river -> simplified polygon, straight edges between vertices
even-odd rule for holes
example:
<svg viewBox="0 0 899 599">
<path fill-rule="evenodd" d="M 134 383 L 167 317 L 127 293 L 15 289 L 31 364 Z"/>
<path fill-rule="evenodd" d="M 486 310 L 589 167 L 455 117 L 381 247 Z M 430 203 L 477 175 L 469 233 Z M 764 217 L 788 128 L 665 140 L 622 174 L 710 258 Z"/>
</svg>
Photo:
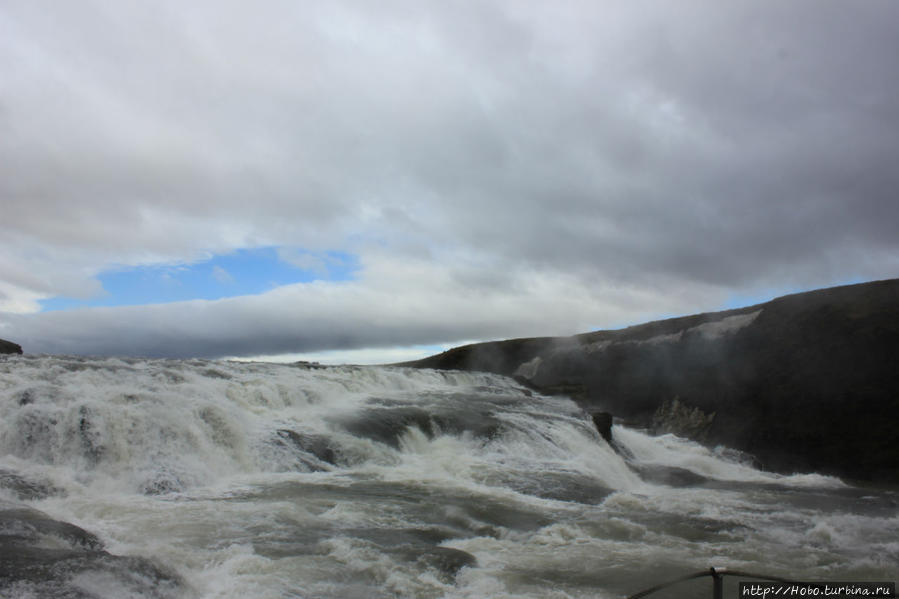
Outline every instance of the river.
<svg viewBox="0 0 899 599">
<path fill-rule="evenodd" d="M 419 598 L 619 598 L 685 573 L 720 566 L 806 581 L 895 580 L 899 558 L 899 499 L 893 490 L 857 487 L 815 473 L 781 475 L 756 470 L 746 458 L 725 448 L 708 449 L 682 438 L 613 426 L 613 445 L 601 439 L 588 416 L 566 397 L 542 397 L 506 378 L 488 374 L 378 367 L 325 367 L 197 360 L 155 360 L 26 355 L 0 358 L 0 550 L 6 559 L 0 583 L 2 597 L 318 599 Z M 710 581 L 693 581 L 657 597 L 710 597 Z M 735 579 L 725 588 L 735 598 Z"/>
</svg>

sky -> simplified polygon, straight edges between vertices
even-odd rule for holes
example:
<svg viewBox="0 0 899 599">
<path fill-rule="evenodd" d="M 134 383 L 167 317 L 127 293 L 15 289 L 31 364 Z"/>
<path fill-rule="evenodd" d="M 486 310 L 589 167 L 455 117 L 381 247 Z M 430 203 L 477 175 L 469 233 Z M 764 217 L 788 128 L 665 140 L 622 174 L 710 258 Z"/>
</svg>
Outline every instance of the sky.
<svg viewBox="0 0 899 599">
<path fill-rule="evenodd" d="M 764 301 L 789 292 L 899 276 L 899 76 L 899 3 L 894 0 L 568 1 L 484 0 L 232 1 L 4 0 L 0 5 L 0 335 L 34 353 L 264 359 L 372 363 L 407 360 L 471 341 L 541 335 L 565 335 Z"/>
</svg>

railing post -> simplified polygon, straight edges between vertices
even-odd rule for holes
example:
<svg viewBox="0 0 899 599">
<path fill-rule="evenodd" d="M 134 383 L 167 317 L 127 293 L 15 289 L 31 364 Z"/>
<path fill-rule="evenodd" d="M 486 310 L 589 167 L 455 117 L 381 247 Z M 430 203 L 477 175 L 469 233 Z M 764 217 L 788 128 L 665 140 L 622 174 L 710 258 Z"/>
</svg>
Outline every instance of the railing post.
<svg viewBox="0 0 899 599">
<path fill-rule="evenodd" d="M 713 582 L 713 599 L 723 599 L 723 575 L 726 571 L 726 568 L 716 567 L 711 567 L 710 569 Z"/>
</svg>

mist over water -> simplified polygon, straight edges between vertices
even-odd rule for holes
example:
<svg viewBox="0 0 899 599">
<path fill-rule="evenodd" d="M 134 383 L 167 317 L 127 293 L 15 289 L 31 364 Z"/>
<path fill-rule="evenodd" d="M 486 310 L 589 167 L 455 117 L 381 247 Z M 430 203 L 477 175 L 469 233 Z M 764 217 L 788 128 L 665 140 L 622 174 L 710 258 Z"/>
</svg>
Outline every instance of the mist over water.
<svg viewBox="0 0 899 599">
<path fill-rule="evenodd" d="M 763 472 L 724 448 L 714 451 L 670 435 L 659 437 L 615 425 L 613 448 L 599 436 L 588 417 L 569 399 L 539 396 L 503 377 L 485 374 L 370 367 L 315 368 L 257 363 L 20 356 L 0 359 L 0 552 L 9 560 L 0 577 L 0 593 L 17 597 L 388 598 L 572 598 L 621 597 L 661 581 L 715 565 L 804 580 L 893 580 L 899 560 L 899 504 L 893 491 L 854 488 L 835 479 L 810 473 L 786 476 Z M 698 581 L 657 596 L 709 597 L 709 581 Z"/>
</svg>

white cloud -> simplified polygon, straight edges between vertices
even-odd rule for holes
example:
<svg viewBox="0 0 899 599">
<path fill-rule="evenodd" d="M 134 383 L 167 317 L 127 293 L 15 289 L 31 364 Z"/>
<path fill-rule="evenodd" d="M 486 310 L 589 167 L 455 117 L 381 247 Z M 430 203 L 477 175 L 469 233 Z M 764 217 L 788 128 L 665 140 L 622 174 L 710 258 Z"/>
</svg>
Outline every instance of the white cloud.
<svg viewBox="0 0 899 599">
<path fill-rule="evenodd" d="M 211 301 L 190 301 L 147 306 L 96 308 L 8 317 L 5 333 L 33 353 L 130 354 L 157 356 L 252 356 L 368 348 L 403 347 L 522 335 L 559 335 L 576 333 L 600 322 L 626 322 L 642 318 L 663 303 L 685 309 L 702 301 L 700 295 L 675 298 L 676 294 L 660 288 L 656 294 L 649 294 L 643 289 L 585 287 L 575 278 L 555 272 L 534 271 L 514 278 L 507 287 L 469 287 L 463 272 L 421 260 L 406 260 L 398 265 L 386 254 L 367 258 L 363 278 L 356 281 L 302 283 L 281 287 L 264 294 Z"/>
<path fill-rule="evenodd" d="M 234 282 L 233 276 L 224 268 L 220 266 L 216 265 L 213 267 L 212 274 L 213 278 L 220 283 L 225 284 L 230 284 Z"/>
<path fill-rule="evenodd" d="M 299 250 L 295 248 L 286 248 L 282 247 L 278 249 L 277 254 L 279 259 L 300 269 L 312 272 L 320 276 L 326 275 L 328 271 L 326 259 L 320 255 L 311 252 Z"/>
<path fill-rule="evenodd" d="M 4 313 L 15 314 L 24 314 L 38 312 L 41 308 L 39 301 L 42 296 L 5 282 L 0 281 L 0 314 Z M 0 321 L 0 326 L 4 325 L 1 319 Z"/>
</svg>

